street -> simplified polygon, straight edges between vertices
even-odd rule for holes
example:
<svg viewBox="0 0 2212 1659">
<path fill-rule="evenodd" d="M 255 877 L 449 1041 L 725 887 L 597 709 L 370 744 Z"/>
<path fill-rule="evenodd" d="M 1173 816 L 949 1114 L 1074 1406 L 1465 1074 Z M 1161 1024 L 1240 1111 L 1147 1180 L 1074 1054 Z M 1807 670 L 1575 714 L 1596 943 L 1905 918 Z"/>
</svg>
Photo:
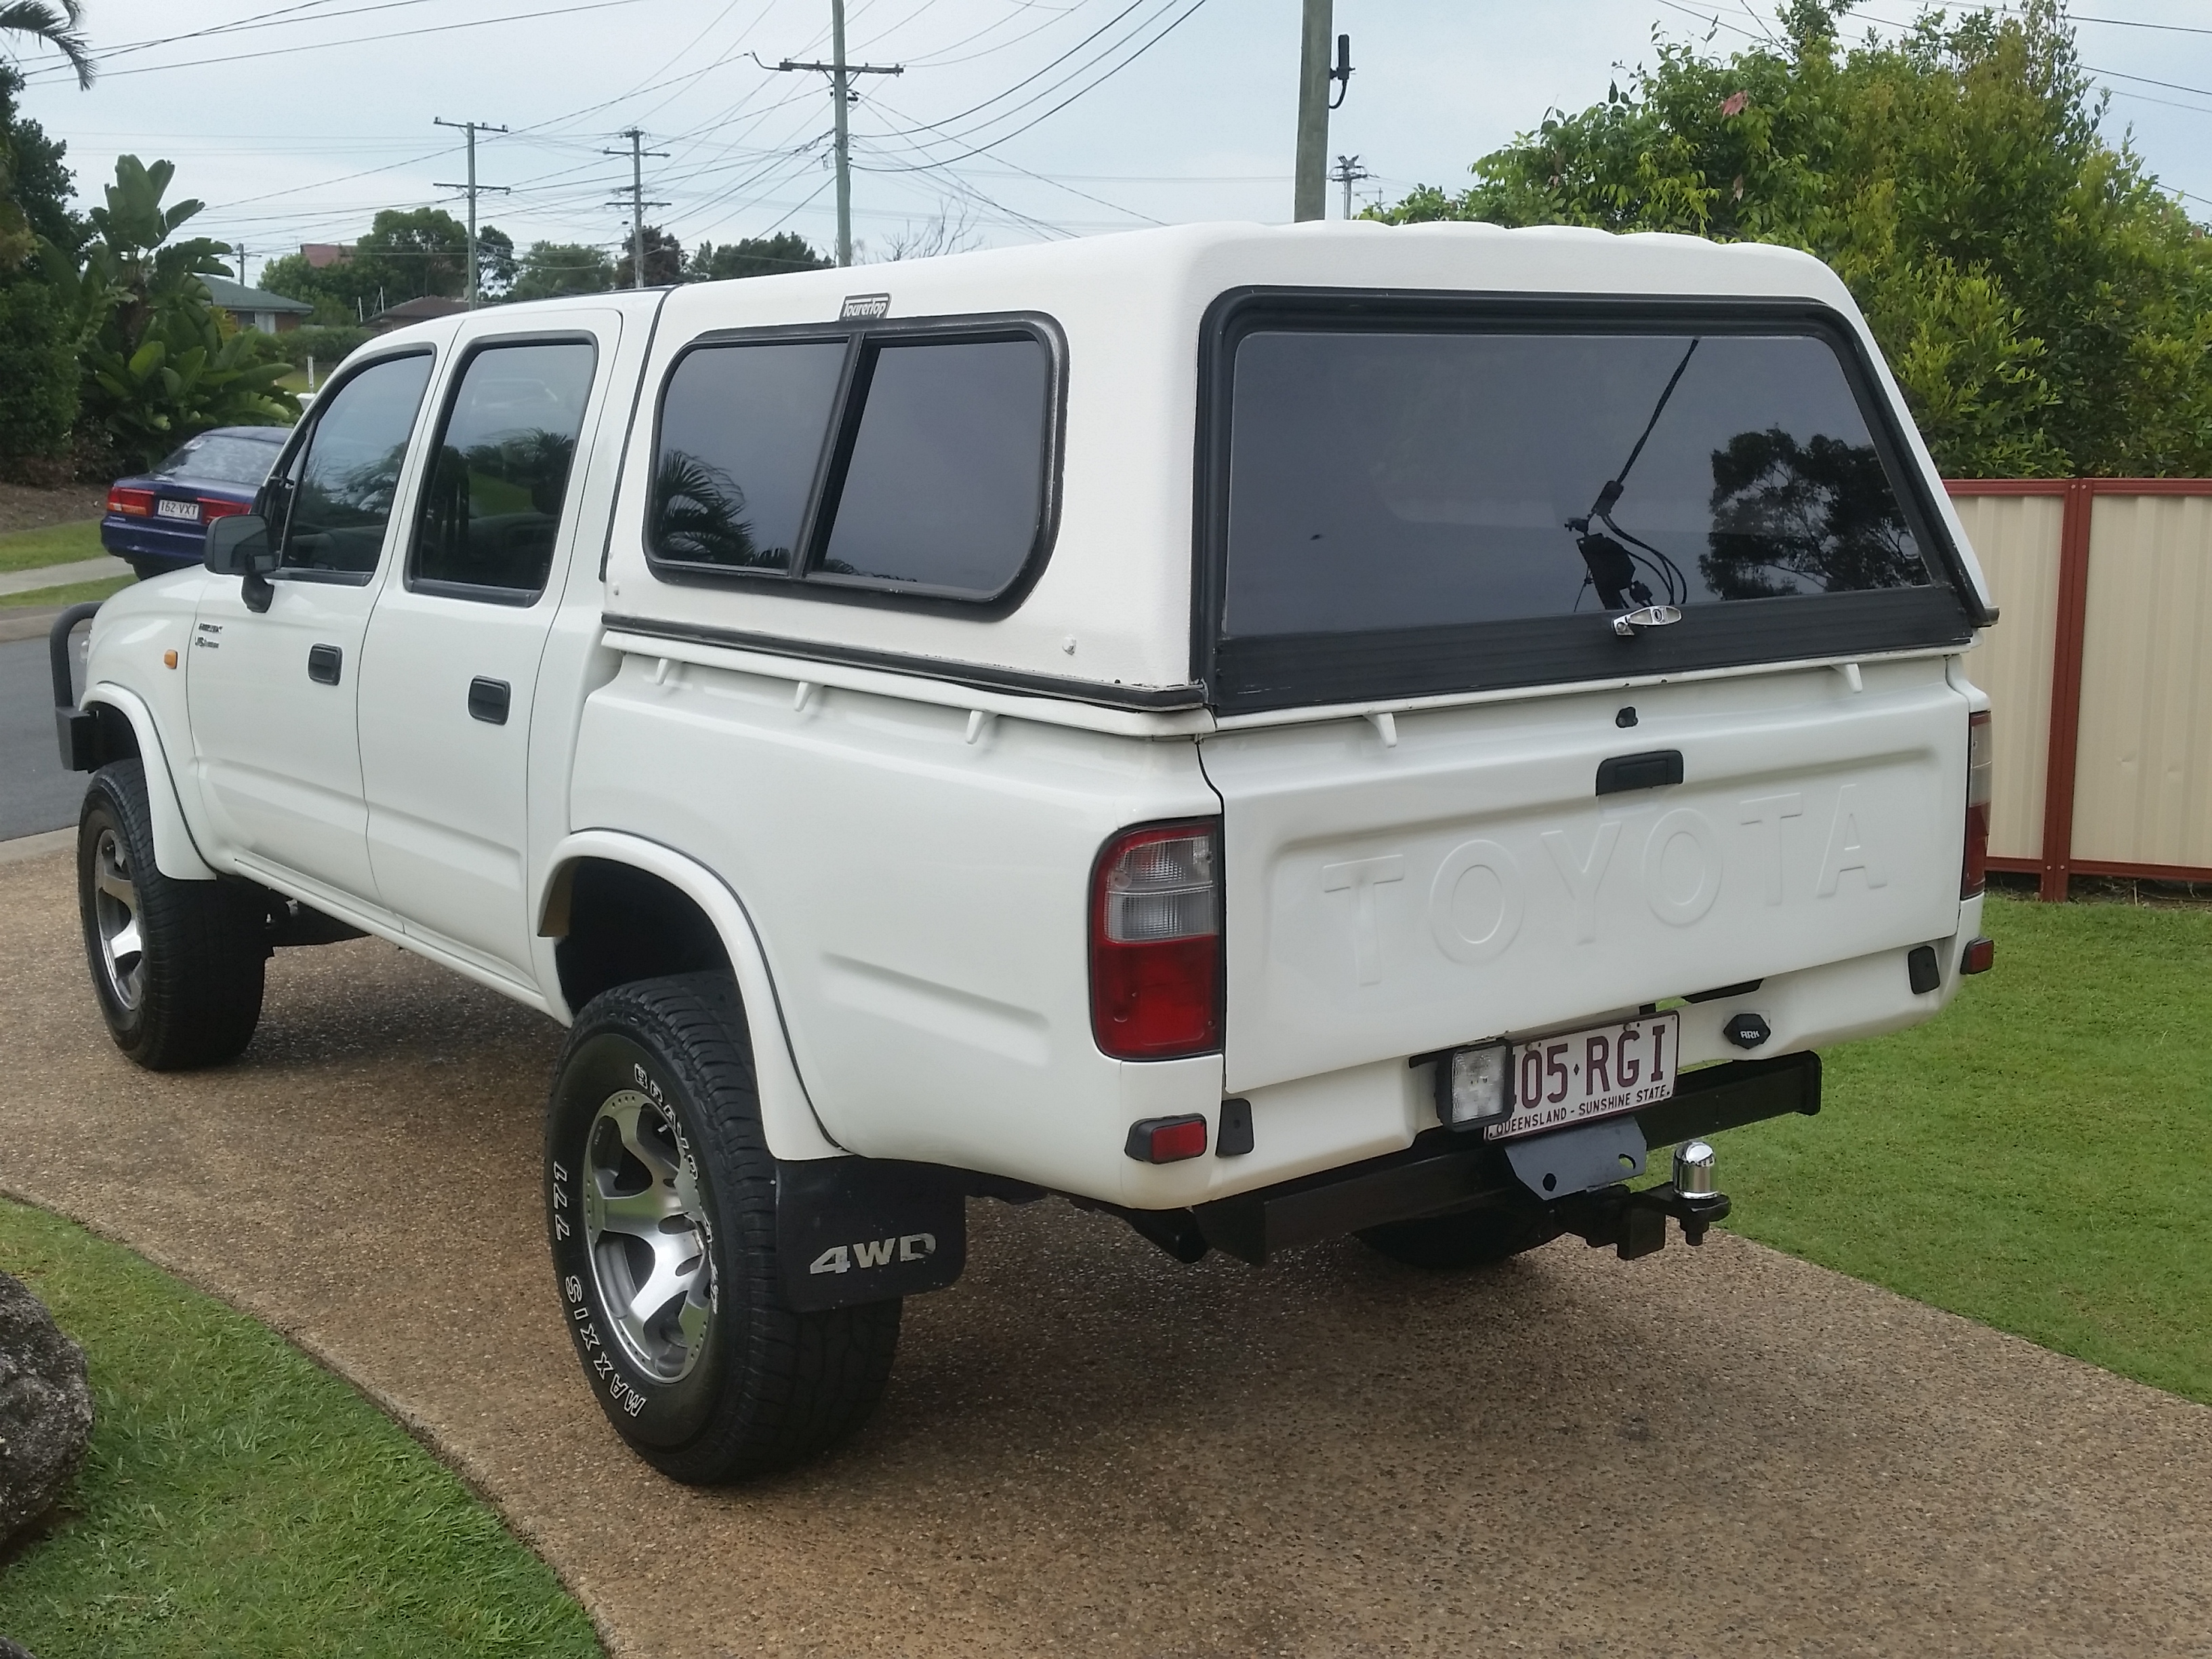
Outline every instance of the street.
<svg viewBox="0 0 2212 1659">
<path fill-rule="evenodd" d="M 57 748 L 46 640 L 42 630 L 34 637 L 0 641 L 0 841 L 63 828 L 76 823 L 85 780 L 62 769 Z"/>
</svg>

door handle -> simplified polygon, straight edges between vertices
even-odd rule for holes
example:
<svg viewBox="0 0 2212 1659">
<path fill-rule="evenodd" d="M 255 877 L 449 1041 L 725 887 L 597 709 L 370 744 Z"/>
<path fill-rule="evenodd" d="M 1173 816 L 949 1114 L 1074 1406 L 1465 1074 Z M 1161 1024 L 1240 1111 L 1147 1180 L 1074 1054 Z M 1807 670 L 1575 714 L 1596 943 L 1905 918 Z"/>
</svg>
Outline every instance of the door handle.
<svg viewBox="0 0 2212 1659">
<path fill-rule="evenodd" d="M 494 725 L 504 725 L 508 716 L 512 690 L 508 683 L 478 676 L 470 683 L 467 702 L 468 712 L 473 719 Z"/>
<path fill-rule="evenodd" d="M 336 685 L 340 682 L 342 668 L 342 652 L 339 647 L 327 644 L 311 645 L 307 659 L 307 675 L 313 682 L 328 685 Z"/>
</svg>

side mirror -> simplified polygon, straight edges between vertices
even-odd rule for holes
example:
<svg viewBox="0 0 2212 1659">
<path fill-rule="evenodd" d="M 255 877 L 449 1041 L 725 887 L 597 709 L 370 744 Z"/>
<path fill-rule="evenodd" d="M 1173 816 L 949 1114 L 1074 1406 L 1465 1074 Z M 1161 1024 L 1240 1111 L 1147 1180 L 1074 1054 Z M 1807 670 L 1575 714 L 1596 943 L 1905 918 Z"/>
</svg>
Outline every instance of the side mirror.
<svg viewBox="0 0 2212 1659">
<path fill-rule="evenodd" d="M 249 611 L 265 613 L 273 599 L 273 590 L 266 576 L 278 566 L 279 556 L 270 538 L 266 520 L 255 514 L 234 514 L 214 520 L 206 530 L 203 563 L 210 572 L 242 576 L 242 598 Z"/>
<path fill-rule="evenodd" d="M 214 520 L 206 529 L 203 562 L 205 569 L 216 574 L 243 575 L 257 568 L 264 570 L 275 568 L 276 560 L 264 519 L 251 514 L 233 514 Z"/>
</svg>

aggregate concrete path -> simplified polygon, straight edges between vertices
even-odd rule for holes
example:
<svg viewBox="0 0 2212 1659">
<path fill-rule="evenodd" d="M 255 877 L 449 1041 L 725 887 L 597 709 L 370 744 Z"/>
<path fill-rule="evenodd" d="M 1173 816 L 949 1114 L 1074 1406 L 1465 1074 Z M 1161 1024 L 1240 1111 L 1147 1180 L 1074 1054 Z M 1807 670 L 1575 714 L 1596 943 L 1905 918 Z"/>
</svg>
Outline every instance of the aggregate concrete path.
<svg viewBox="0 0 2212 1659">
<path fill-rule="evenodd" d="M 535 1203 L 539 1102 L 558 1036 L 550 1024 L 375 941 L 279 954 L 256 1043 L 232 1068 L 161 1079 L 134 1072 L 107 1044 L 84 979 L 63 854 L 0 861 L 0 1186 L 127 1242 L 289 1333 L 412 1424 L 497 1504 L 592 1609 L 616 1655 L 2186 1655 L 2212 1649 L 2212 1412 L 1729 1237 L 1632 1265 L 1565 1241 L 1499 1269 L 1438 1278 L 1391 1266 L 1351 1243 L 1314 1248 L 1260 1273 L 1223 1260 L 1185 1269 L 1114 1223 L 1057 1205 L 976 1206 L 969 1276 L 953 1291 L 914 1301 L 885 1406 L 854 1444 L 805 1473 L 721 1493 L 676 1488 L 625 1455 L 585 1391 L 560 1326 Z"/>
</svg>

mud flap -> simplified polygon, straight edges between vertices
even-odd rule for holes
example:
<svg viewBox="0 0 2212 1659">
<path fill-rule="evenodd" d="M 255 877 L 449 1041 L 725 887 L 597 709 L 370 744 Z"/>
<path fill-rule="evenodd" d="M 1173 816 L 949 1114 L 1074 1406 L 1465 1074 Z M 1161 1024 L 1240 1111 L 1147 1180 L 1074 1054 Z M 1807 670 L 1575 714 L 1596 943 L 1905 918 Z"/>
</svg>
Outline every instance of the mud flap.
<svg viewBox="0 0 2212 1659">
<path fill-rule="evenodd" d="M 796 1310 L 812 1311 L 902 1297 L 950 1286 L 963 1271 L 965 1256 L 965 1199 L 956 1172 L 927 1164 L 849 1157 L 778 1163 L 776 1218 L 779 1270 L 785 1299 Z"/>
</svg>

